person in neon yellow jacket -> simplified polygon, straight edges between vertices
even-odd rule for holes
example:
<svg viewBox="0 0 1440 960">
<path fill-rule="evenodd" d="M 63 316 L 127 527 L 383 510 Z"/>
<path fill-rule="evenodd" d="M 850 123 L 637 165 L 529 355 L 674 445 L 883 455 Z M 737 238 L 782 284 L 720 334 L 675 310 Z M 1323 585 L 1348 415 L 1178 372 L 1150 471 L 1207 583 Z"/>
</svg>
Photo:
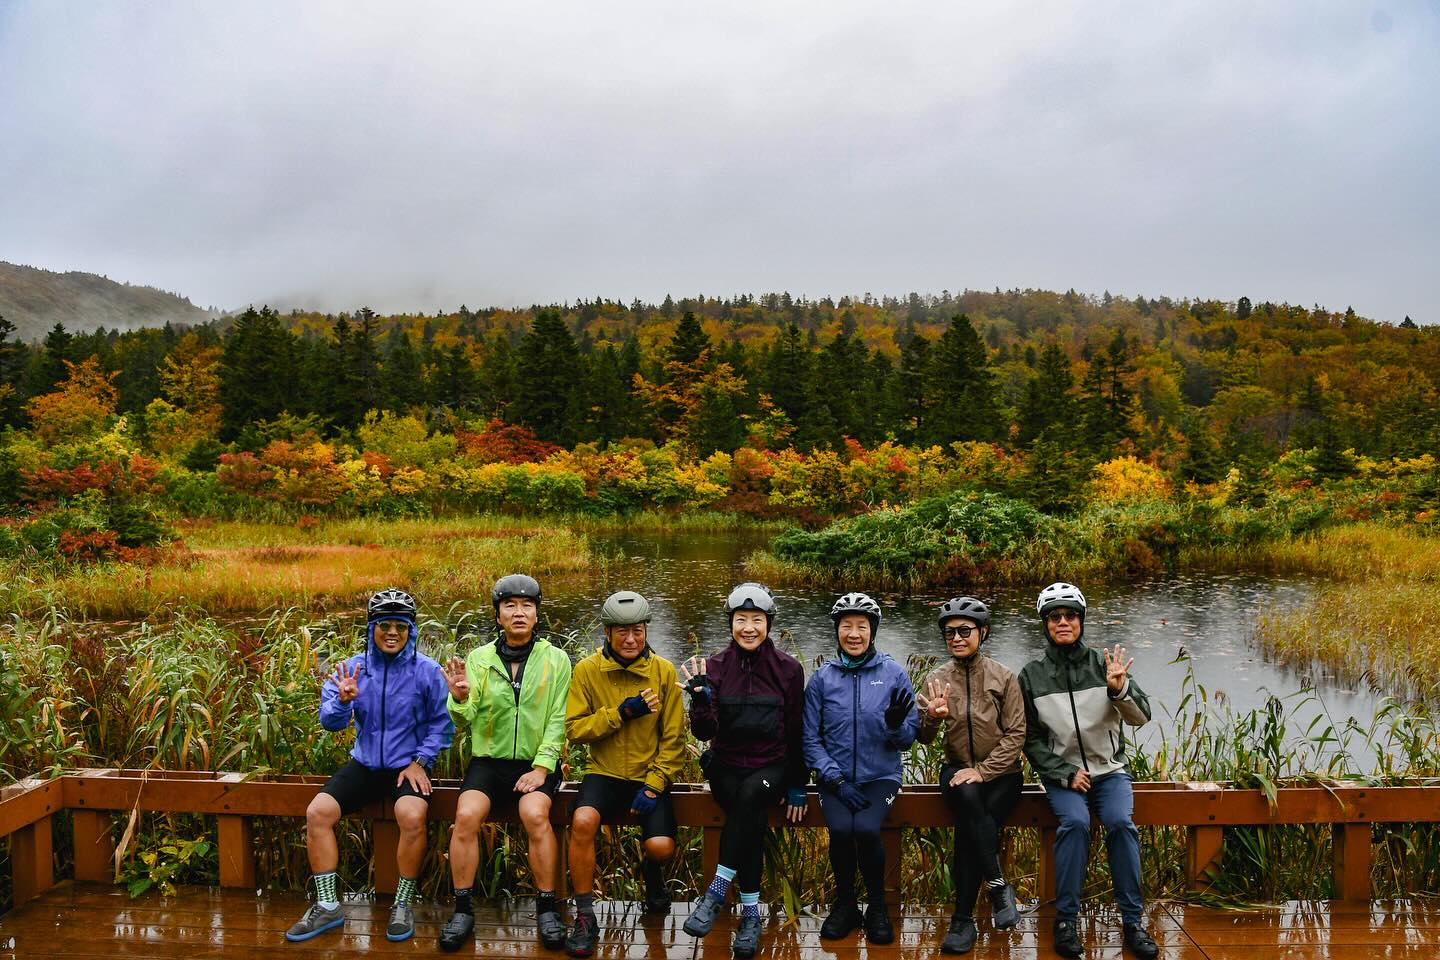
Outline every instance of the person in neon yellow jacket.
<svg viewBox="0 0 1440 960">
<path fill-rule="evenodd" d="M 549 819 L 552 801 L 561 779 L 560 758 L 565 742 L 565 715 L 572 668 L 567 652 L 535 634 L 541 593 L 539 583 L 524 573 L 501 577 L 491 592 L 501 636 L 471 651 L 464 662 L 452 657 L 445 671 L 449 691 L 448 709 L 461 729 L 468 729 L 471 755 L 460 793 L 450 847 L 451 870 L 456 899 L 455 913 L 441 929 L 440 946 L 446 950 L 459 950 L 474 929 L 471 893 L 479 859 L 478 826 L 494 811 L 517 811 L 529 837 L 529 857 L 537 892 L 537 927 L 543 943 L 552 950 L 564 946 L 565 931 L 553 887 L 559 848 Z"/>
</svg>

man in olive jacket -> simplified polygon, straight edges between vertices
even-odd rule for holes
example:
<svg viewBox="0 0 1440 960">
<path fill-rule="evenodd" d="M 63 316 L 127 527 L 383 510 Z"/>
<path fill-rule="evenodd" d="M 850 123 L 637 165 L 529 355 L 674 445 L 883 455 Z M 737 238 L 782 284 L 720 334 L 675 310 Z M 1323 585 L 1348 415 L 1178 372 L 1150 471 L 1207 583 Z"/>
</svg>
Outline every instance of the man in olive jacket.
<svg viewBox="0 0 1440 960">
<path fill-rule="evenodd" d="M 452 657 L 445 671 L 449 691 L 448 710 L 462 728 L 468 730 L 471 756 L 462 784 L 450 846 L 451 869 L 456 898 L 455 913 L 441 929 L 440 948 L 458 950 L 473 930 L 474 922 L 471 894 L 478 864 L 478 827 L 495 811 L 516 811 L 528 834 L 529 857 L 537 893 L 537 926 L 543 943 L 553 950 L 563 946 L 565 930 L 557 909 L 554 882 L 558 859 L 558 844 L 549 819 L 552 801 L 560 781 L 559 759 L 564 745 L 564 713 L 572 669 L 567 652 L 536 635 L 541 591 L 538 582 L 524 574 L 512 574 L 498 580 L 491 592 L 500 637 L 471 651 L 464 662 Z"/>
<path fill-rule="evenodd" d="M 599 933 L 593 906 L 596 834 L 602 823 L 613 823 L 627 813 L 638 817 L 642 828 L 647 911 L 668 912 L 670 904 L 660 867 L 674 856 L 677 829 L 669 788 L 680 768 L 683 755 L 685 713 L 674 664 L 653 652 L 648 645 L 649 603 L 641 594 L 623 590 L 606 599 L 601 614 L 605 645 L 575 666 L 569 691 L 565 728 L 570 741 L 589 746 L 589 761 L 576 799 L 569 845 L 569 862 L 577 912 L 565 947 L 572 957 L 592 956 Z"/>
<path fill-rule="evenodd" d="M 1146 960 L 1157 956 L 1159 948 L 1144 929 L 1138 833 L 1132 819 L 1133 795 L 1123 724 L 1140 726 L 1152 717 L 1148 698 L 1128 672 L 1133 660 L 1126 660 L 1123 648 L 1093 650 L 1082 643 L 1086 602 L 1078 587 L 1064 582 L 1050 585 L 1040 593 L 1037 604 L 1047 642 L 1045 655 L 1024 665 L 1018 679 L 1025 699 L 1027 723 L 1025 753 L 1042 781 L 1048 801 L 1059 821 L 1055 845 L 1057 886 L 1054 947 L 1063 956 L 1074 958 L 1084 955 L 1078 929 L 1079 897 L 1087 865 L 1092 810 L 1103 826 L 1115 894 L 1123 922 L 1124 946 Z"/>
</svg>

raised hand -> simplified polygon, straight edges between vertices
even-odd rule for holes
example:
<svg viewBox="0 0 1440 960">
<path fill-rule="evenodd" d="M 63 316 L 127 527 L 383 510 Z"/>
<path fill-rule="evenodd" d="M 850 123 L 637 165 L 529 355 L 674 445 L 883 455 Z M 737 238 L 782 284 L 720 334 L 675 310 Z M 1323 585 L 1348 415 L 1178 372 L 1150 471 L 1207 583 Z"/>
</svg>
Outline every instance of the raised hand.
<svg viewBox="0 0 1440 960">
<path fill-rule="evenodd" d="M 342 661 L 331 679 L 336 683 L 338 696 L 341 703 L 349 703 L 358 697 L 358 677 L 362 669 L 358 663 L 352 668 L 347 661 Z"/>
<path fill-rule="evenodd" d="M 1113 656 L 1110 649 L 1102 647 L 1106 672 L 1107 684 L 1110 689 L 1117 693 L 1124 689 L 1129 669 L 1133 664 L 1134 658 L 1126 659 L 1126 651 L 1118 642 L 1114 648 Z"/>
<path fill-rule="evenodd" d="M 676 685 L 681 689 L 691 694 L 693 698 L 706 701 L 710 698 L 713 688 L 706 673 L 706 661 L 703 657 L 693 656 L 681 664 L 680 677 Z"/>
<path fill-rule="evenodd" d="M 451 696 L 458 704 L 467 701 L 470 688 L 464 662 L 457 656 L 452 656 L 442 670 Z"/>
<path fill-rule="evenodd" d="M 949 717 L 949 707 L 948 702 L 952 686 L 948 682 L 942 685 L 937 679 L 933 678 L 927 681 L 924 692 L 916 695 L 920 706 L 931 719 L 943 719 Z"/>
<path fill-rule="evenodd" d="M 884 718 L 888 727 L 892 729 L 899 729 L 914 710 L 916 701 L 912 693 L 908 690 L 897 686 L 892 691 L 889 704 L 884 712 Z"/>
</svg>

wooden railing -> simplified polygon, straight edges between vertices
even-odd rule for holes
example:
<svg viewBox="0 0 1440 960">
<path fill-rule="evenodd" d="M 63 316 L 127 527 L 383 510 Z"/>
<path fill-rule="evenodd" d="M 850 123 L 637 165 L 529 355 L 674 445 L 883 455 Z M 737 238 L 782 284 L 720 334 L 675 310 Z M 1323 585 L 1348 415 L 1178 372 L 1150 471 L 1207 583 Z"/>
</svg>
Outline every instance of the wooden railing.
<svg viewBox="0 0 1440 960">
<path fill-rule="evenodd" d="M 220 886 L 256 889 L 252 825 L 253 817 L 301 817 L 325 778 L 287 777 L 248 780 L 242 774 L 101 769 L 76 771 L 47 781 L 29 780 L 0 790 L 0 837 L 11 836 L 14 902 L 18 907 L 54 884 L 53 820 L 68 813 L 73 826 L 75 880 L 108 883 L 113 875 L 112 812 L 127 811 L 215 814 L 218 824 L 219 876 Z M 1440 786 L 1355 787 L 1342 785 L 1280 788 L 1272 806 L 1261 791 L 1213 783 L 1144 782 L 1135 784 L 1134 820 L 1138 824 L 1180 826 L 1188 831 L 1186 878 L 1193 890 L 1206 888 L 1219 861 L 1224 827 L 1289 824 L 1329 824 L 1333 832 L 1335 891 L 1343 900 L 1369 899 L 1374 824 L 1440 822 Z M 896 801 L 883 833 L 892 890 L 899 881 L 901 829 L 951 826 L 953 822 L 936 785 L 907 785 Z M 678 784 L 672 789 L 678 824 L 703 829 L 704 876 L 718 863 L 719 835 L 725 817 L 704 785 Z M 1056 821 L 1040 788 L 1029 784 L 1007 826 L 1040 830 L 1038 886 L 1047 900 L 1055 895 L 1053 850 Z M 394 856 L 398 832 L 390 804 L 375 804 L 354 815 L 372 821 L 377 891 L 392 893 L 399 879 Z M 430 819 L 452 821 L 459 790 L 457 781 L 438 781 L 430 806 Z M 563 786 L 552 808 L 552 821 L 560 829 L 569 823 L 577 784 Z M 814 794 L 802 827 L 824 826 Z M 563 856 L 554 888 L 566 890 Z M 779 806 L 771 814 L 773 827 L 785 826 Z"/>
</svg>

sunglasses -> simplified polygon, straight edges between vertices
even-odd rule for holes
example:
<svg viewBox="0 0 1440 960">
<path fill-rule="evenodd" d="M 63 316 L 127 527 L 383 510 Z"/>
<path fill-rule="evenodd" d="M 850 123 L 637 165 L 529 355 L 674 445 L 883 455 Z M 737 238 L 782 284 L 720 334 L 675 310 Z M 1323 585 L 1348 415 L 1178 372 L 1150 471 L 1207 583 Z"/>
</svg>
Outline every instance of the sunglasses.
<svg viewBox="0 0 1440 960">
<path fill-rule="evenodd" d="M 977 632 L 978 628 L 966 625 L 951 627 L 943 627 L 943 632 L 944 638 L 948 640 L 957 637 L 964 639 L 968 639 L 973 633 Z"/>
<path fill-rule="evenodd" d="M 1080 614 L 1072 610 L 1056 610 L 1047 614 L 1045 619 L 1048 623 L 1055 624 L 1063 622 L 1078 622 L 1080 619 Z"/>
<path fill-rule="evenodd" d="M 392 619 L 375 621 L 375 632 L 408 632 L 409 624 L 406 620 Z"/>
</svg>

